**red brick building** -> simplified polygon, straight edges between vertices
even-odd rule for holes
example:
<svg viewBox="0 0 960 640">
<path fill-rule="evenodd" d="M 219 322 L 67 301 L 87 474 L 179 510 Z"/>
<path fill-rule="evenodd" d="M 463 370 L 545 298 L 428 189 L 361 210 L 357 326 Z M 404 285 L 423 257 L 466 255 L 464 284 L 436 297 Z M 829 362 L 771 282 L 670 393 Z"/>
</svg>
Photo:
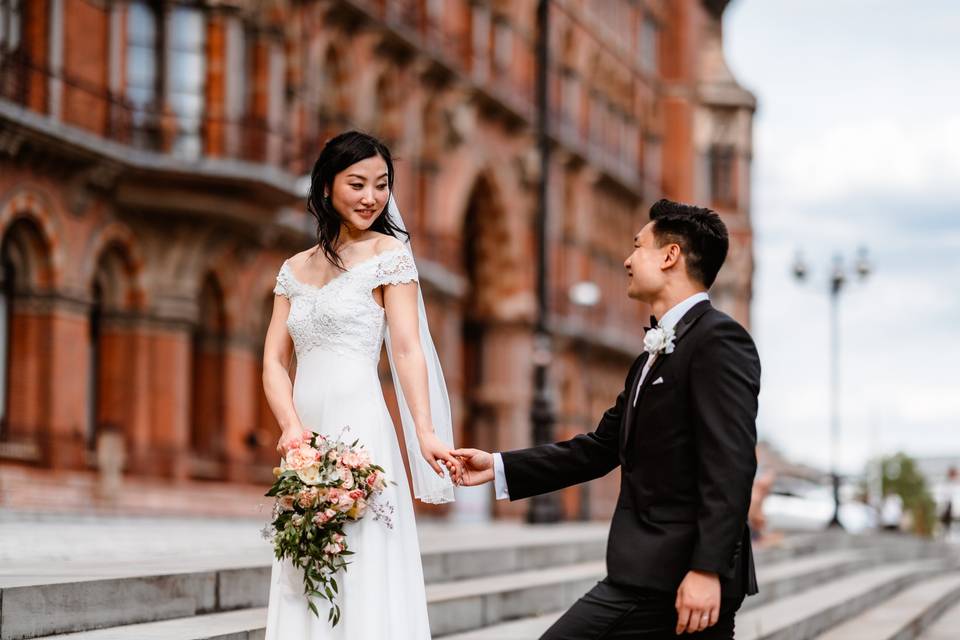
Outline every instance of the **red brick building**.
<svg viewBox="0 0 960 640">
<path fill-rule="evenodd" d="M 460 442 L 502 450 L 530 442 L 531 361 L 536 280 L 534 217 L 539 166 L 534 145 L 535 0 L 300 0 L 189 2 L 134 0 L 0 0 L 0 499 L 16 507 L 15 478 L 93 477 L 100 433 L 121 434 L 128 480 L 152 479 L 181 488 L 212 480 L 240 485 L 264 482 L 272 465 L 277 432 L 260 389 L 260 356 L 276 271 L 284 258 L 312 244 L 313 229 L 303 207 L 303 179 L 324 140 L 336 131 L 355 126 L 385 138 L 398 158 L 395 194 L 412 231 L 435 338 L 445 366 Z M 723 63 L 721 28 L 725 0 L 554 0 L 551 4 L 550 133 L 554 148 L 550 179 L 550 323 L 556 343 L 550 383 L 556 399 L 558 438 L 589 429 L 615 395 L 640 344 L 645 310 L 625 298 L 622 262 L 651 202 L 662 196 L 712 205 L 723 214 L 733 234 L 731 255 L 712 294 L 714 302 L 748 324 L 752 269 L 749 179 L 754 98 L 738 85 Z M 568 516 L 609 513 L 615 478 L 564 494 Z M 569 290 L 582 281 L 598 285 L 600 302 L 591 307 L 574 305 Z M 500 504 L 498 514 L 519 515 L 524 506 Z"/>
</svg>

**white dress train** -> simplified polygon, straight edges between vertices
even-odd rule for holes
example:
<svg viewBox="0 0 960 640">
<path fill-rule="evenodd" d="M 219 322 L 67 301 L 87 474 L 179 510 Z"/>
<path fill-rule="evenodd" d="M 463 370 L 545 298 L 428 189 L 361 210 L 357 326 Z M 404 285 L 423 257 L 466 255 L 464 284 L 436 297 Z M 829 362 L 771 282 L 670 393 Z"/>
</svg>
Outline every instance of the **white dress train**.
<svg viewBox="0 0 960 640">
<path fill-rule="evenodd" d="M 394 506 L 393 529 L 369 516 L 345 526 L 349 548 L 357 554 L 350 557 L 351 564 L 337 576 L 341 622 L 332 628 L 327 620 L 328 602 L 316 600 L 321 616 L 315 617 L 308 609 L 303 590 L 302 573 L 286 560 L 273 562 L 265 640 L 369 639 L 418 640 L 430 638 L 424 582 L 412 501 L 394 425 L 386 407 L 378 374 L 378 363 L 385 330 L 385 313 L 371 295 L 376 286 L 416 281 L 418 277 L 413 259 L 406 247 L 398 247 L 360 262 L 321 288 L 297 281 L 286 261 L 277 276 L 275 293 L 288 297 L 291 306 L 287 324 L 297 355 L 297 370 L 293 393 L 294 405 L 303 424 L 318 433 L 334 437 L 347 427 L 346 438 L 359 440 L 392 482 L 380 499 Z"/>
</svg>

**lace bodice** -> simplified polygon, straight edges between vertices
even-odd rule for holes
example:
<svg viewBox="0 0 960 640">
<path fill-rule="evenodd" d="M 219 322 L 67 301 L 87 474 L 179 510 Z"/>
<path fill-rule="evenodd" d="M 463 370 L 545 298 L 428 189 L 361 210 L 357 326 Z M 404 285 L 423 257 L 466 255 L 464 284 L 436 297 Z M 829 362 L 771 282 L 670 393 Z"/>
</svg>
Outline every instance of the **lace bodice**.
<svg viewBox="0 0 960 640">
<path fill-rule="evenodd" d="M 384 309 L 373 299 L 372 291 L 379 286 L 419 281 L 413 257 L 405 246 L 380 253 L 360 262 L 320 287 L 297 281 L 287 260 L 278 273 L 274 293 L 290 299 L 290 310 L 286 324 L 299 360 L 310 350 L 318 347 L 348 355 L 357 355 L 378 361 L 386 326 Z"/>
</svg>

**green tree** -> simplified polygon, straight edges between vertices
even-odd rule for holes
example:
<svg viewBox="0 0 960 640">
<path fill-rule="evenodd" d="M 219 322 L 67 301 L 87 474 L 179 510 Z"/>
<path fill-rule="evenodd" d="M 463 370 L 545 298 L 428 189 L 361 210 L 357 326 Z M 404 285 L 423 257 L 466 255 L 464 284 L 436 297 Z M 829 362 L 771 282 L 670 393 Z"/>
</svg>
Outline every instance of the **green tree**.
<svg viewBox="0 0 960 640">
<path fill-rule="evenodd" d="M 931 537 L 936 521 L 936 509 L 935 502 L 928 489 L 925 478 L 919 473 L 915 460 L 902 452 L 882 459 L 882 491 L 884 496 L 895 494 L 899 495 L 903 502 L 905 512 L 911 513 L 914 533 L 923 536 Z"/>
</svg>

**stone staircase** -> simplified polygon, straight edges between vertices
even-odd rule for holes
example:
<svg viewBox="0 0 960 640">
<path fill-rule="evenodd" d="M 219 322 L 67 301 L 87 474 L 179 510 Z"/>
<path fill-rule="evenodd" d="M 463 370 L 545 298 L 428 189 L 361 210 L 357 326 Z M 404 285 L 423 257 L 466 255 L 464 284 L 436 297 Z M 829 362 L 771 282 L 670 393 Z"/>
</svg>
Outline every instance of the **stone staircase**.
<svg viewBox="0 0 960 640">
<path fill-rule="evenodd" d="M 224 550 L 219 555 L 206 549 L 201 555 L 173 554 L 135 561 L 91 558 L 44 571 L 0 570 L 0 640 L 68 638 L 76 640 L 234 640 L 262 638 L 269 573 L 269 553 Z M 737 618 L 737 638 L 747 640 L 868 639 L 903 639 L 939 640 L 960 638 L 960 571 L 955 548 L 901 537 L 859 536 L 828 533 L 787 538 L 781 547 L 757 552 L 761 594 L 747 600 Z M 537 638 L 563 611 L 604 575 L 605 525 L 569 525 L 542 527 L 498 524 L 472 527 L 428 526 L 421 540 L 432 634 L 445 640 L 521 640 Z"/>
</svg>

